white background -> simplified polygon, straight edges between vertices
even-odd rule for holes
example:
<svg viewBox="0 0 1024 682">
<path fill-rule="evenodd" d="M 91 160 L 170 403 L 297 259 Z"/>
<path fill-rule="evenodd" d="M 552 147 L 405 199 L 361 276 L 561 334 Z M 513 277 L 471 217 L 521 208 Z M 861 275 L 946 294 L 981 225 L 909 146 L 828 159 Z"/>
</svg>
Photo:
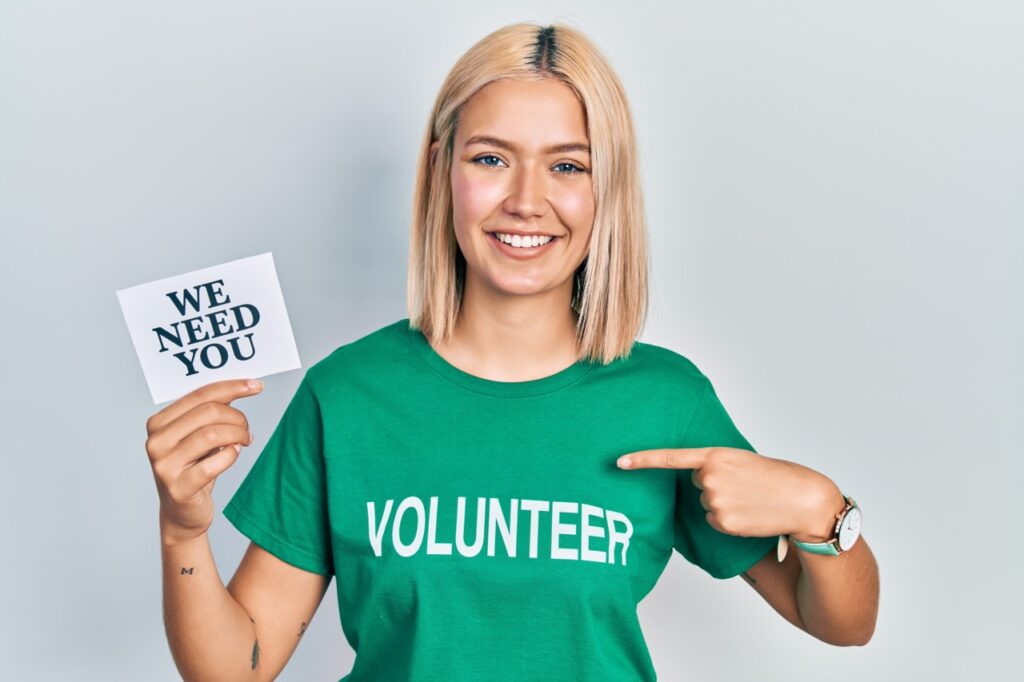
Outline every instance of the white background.
<svg viewBox="0 0 1024 682">
<path fill-rule="evenodd" d="M 881 612 L 875 637 L 866 648 L 835 648 L 784 622 L 743 580 L 715 581 L 676 556 L 639 610 L 656 667 L 663 680 L 997 680 L 1015 678 L 1022 630 L 1019 439 L 1022 420 L 1022 190 L 1024 186 L 1024 10 L 1015 2 L 507 2 L 503 3 L 179 2 L 0 0 L 0 277 L 4 292 L 2 424 L 0 675 L 3 679 L 177 680 L 162 626 L 156 491 L 144 448 L 145 421 L 153 409 L 113 292 L 127 284 L 273 250 L 304 366 L 346 343 L 405 316 L 405 275 L 415 154 L 438 87 L 458 56 L 490 30 L 518 20 L 566 21 L 585 31 L 606 54 L 626 85 L 637 123 L 653 259 L 652 317 L 641 339 L 687 354 L 712 380 L 739 427 L 761 453 L 801 462 L 828 475 L 864 506 L 864 533 L 881 565 Z M 281 680 L 336 680 L 349 669 L 353 655 L 341 635 L 333 585 Z M 244 403 L 257 441 L 216 486 L 218 510 L 226 503 L 280 416 L 302 373 L 272 376 L 263 395 Z M 247 543 L 219 514 L 210 535 L 224 581 L 230 579 Z"/>
</svg>

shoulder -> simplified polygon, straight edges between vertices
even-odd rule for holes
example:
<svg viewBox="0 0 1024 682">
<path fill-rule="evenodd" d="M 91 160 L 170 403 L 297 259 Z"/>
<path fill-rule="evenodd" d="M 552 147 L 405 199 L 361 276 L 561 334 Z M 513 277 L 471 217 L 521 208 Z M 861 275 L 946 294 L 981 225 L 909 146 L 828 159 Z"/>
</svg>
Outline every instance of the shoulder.
<svg viewBox="0 0 1024 682">
<path fill-rule="evenodd" d="M 697 386 L 701 386 L 709 380 L 690 358 L 672 349 L 655 344 L 635 341 L 631 351 L 630 360 L 640 370 L 667 376 L 675 381 L 679 381 Z"/>
<path fill-rule="evenodd" d="M 619 374 L 631 384 L 652 397 L 670 398 L 675 400 L 684 399 L 688 402 L 700 397 L 710 382 L 706 376 L 689 357 L 672 349 L 651 343 L 635 341 L 628 356 L 612 363 L 620 368 L 618 372 L 613 371 L 609 374 Z"/>
<path fill-rule="evenodd" d="M 408 341 L 408 320 L 403 318 L 366 334 L 337 348 L 308 368 L 305 379 L 315 390 L 319 387 L 336 386 L 357 375 L 372 374 L 383 365 L 394 362 L 402 353 L 411 350 Z"/>
</svg>

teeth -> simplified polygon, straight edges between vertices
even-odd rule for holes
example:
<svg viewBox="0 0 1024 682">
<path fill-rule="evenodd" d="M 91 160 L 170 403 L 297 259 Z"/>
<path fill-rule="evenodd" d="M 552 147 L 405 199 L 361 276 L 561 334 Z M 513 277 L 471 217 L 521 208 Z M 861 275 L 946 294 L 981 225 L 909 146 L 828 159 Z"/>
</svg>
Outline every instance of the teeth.
<svg viewBox="0 0 1024 682">
<path fill-rule="evenodd" d="M 525 237 L 518 235 L 512 235 L 504 233 L 495 233 L 499 240 L 514 247 L 525 248 L 533 247 L 546 244 L 554 238 L 550 236 L 539 236 L 535 235 L 531 237 Z"/>
</svg>

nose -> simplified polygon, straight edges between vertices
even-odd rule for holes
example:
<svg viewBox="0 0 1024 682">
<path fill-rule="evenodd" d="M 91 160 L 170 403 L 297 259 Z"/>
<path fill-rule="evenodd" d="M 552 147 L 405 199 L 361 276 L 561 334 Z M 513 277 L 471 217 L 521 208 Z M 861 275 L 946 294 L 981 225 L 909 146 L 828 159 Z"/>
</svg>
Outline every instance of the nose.
<svg viewBox="0 0 1024 682">
<path fill-rule="evenodd" d="M 525 163 L 520 165 L 515 169 L 508 196 L 505 201 L 504 209 L 509 213 L 516 216 L 520 219 L 526 220 L 534 216 L 543 216 L 546 202 L 546 180 L 544 169 L 538 164 Z"/>
</svg>

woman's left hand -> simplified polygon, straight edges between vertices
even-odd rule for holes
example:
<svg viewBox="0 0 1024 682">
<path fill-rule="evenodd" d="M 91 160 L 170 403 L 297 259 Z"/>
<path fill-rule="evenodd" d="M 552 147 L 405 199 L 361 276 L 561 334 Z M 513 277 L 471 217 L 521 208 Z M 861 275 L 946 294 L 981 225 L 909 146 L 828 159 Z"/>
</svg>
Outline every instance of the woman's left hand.
<svg viewBox="0 0 1024 682">
<path fill-rule="evenodd" d="M 786 535 L 803 542 L 824 542 L 830 537 L 836 521 L 835 516 L 845 507 L 845 500 L 836 484 L 823 474 L 790 461 L 763 456 L 748 450 L 725 447 L 705 447 L 680 449 L 655 449 L 632 452 L 619 458 L 618 465 L 625 469 L 663 468 L 672 469 L 692 469 L 691 481 L 701 491 L 700 502 L 705 511 L 708 523 L 718 531 L 732 535 L 759 537 Z"/>
</svg>

